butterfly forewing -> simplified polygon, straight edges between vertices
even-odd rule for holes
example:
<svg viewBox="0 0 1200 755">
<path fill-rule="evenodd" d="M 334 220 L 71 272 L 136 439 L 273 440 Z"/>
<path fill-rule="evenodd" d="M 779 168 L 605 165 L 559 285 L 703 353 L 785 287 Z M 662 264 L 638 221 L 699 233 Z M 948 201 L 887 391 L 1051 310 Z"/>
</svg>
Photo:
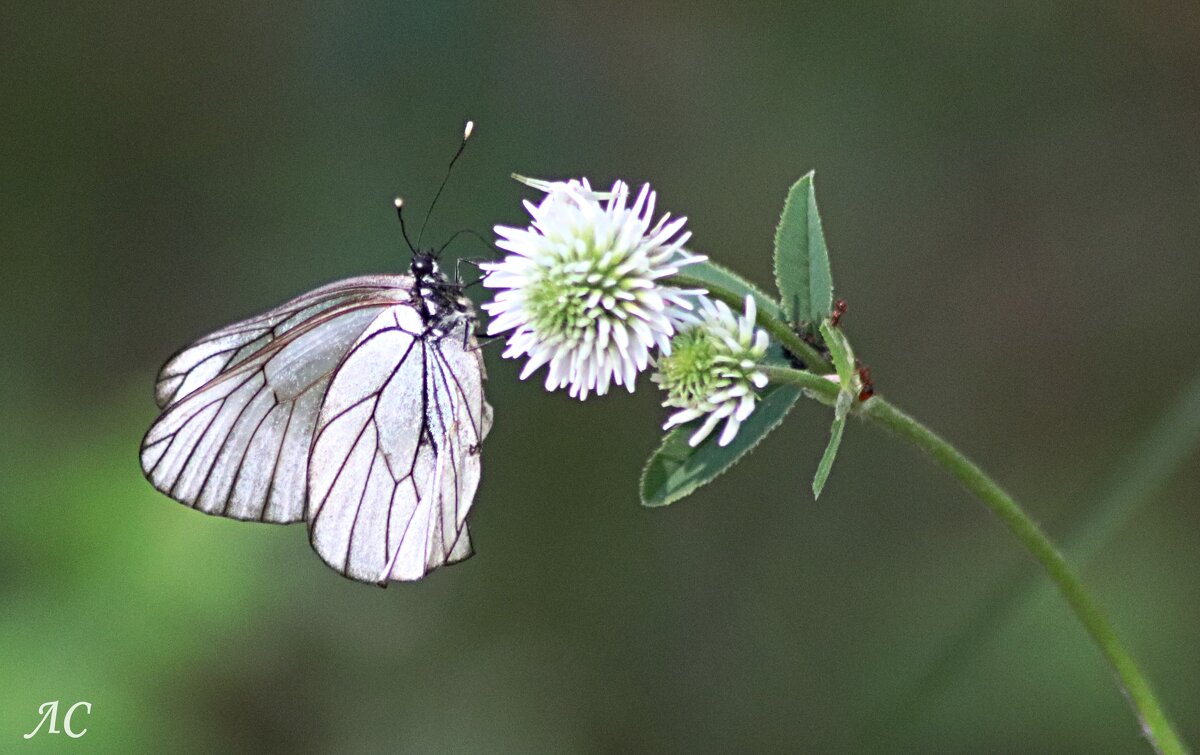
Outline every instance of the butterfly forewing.
<svg viewBox="0 0 1200 755">
<path fill-rule="evenodd" d="M 194 391 L 240 361 L 251 355 L 288 331 L 310 320 L 322 311 L 352 302 L 394 296 L 393 292 L 411 285 L 411 277 L 396 275 L 358 277 L 329 284 L 302 295 L 273 310 L 215 331 L 184 348 L 169 359 L 159 373 L 156 383 L 156 401 L 161 409 Z"/>
<path fill-rule="evenodd" d="M 178 353 L 162 368 L 156 388 L 156 397 L 165 410 L 143 440 L 141 458 L 145 475 L 161 492 L 207 513 L 277 522 L 297 521 L 303 519 L 308 459 L 318 412 L 333 370 L 366 327 L 383 311 L 409 300 L 410 277 L 374 276 L 341 281 L 303 295 L 274 310 L 210 334 Z"/>
<path fill-rule="evenodd" d="M 313 547 L 329 565 L 354 579 L 379 582 L 417 579 L 438 566 L 466 558 L 472 553 L 465 519 L 478 484 L 480 468 L 479 447 L 490 425 L 490 410 L 482 395 L 483 365 L 469 330 L 469 316 L 453 322 L 449 332 L 435 333 L 413 307 L 397 306 L 379 315 L 361 335 L 335 373 L 318 420 L 309 473 L 309 525 Z"/>
</svg>

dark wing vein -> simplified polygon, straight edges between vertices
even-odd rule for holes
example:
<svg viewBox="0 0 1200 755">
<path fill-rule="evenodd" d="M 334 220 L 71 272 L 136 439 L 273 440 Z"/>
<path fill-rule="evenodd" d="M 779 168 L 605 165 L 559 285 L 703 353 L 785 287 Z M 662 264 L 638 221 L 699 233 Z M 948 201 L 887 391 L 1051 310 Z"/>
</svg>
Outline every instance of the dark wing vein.
<svg viewBox="0 0 1200 755">
<path fill-rule="evenodd" d="M 402 289 L 382 286 L 367 288 L 360 286 L 336 288 L 338 284 L 332 284 L 319 296 L 314 292 L 257 317 L 232 325 L 201 338 L 170 357 L 160 372 L 156 384 L 161 390 L 165 384 L 177 381 L 177 385 L 167 395 L 158 389 L 156 398 L 161 408 L 166 408 L 182 400 L 192 393 L 208 388 L 213 379 L 237 370 L 242 365 L 255 359 L 266 349 L 279 350 L 300 336 L 357 307 L 369 308 L 395 305 Z M 187 392 L 182 392 L 190 376 L 212 360 L 226 354 L 230 355 L 210 377 Z M 267 342 L 235 362 L 234 358 L 244 349 L 265 336 L 271 336 Z M 229 346 L 210 353 L 205 350 L 208 345 L 230 338 L 237 339 Z M 296 315 L 322 305 L 328 305 L 297 323 L 293 321 Z M 178 365 L 189 363 L 191 354 L 198 353 L 205 354 L 204 358 L 184 369 Z"/>
<path fill-rule="evenodd" d="M 450 458 L 450 467 L 453 471 L 454 483 L 454 521 L 457 529 L 459 501 L 461 490 L 459 476 L 459 461 L 457 453 L 458 437 L 455 431 L 455 426 L 458 420 L 456 408 L 453 404 L 453 394 L 446 378 L 446 369 L 444 359 L 436 347 L 434 351 L 436 358 L 434 362 L 437 373 L 446 392 L 447 400 L 451 402 L 451 412 L 452 418 L 451 427 L 447 427 L 440 402 L 434 401 L 433 407 L 445 441 L 444 446 Z M 444 519 L 440 516 L 438 524 L 443 530 L 444 537 Z"/>
<path fill-rule="evenodd" d="M 276 481 L 279 470 L 279 463 L 284 453 L 284 449 L 295 412 L 296 401 L 289 402 L 288 417 L 280 434 L 279 443 L 275 451 L 272 469 L 259 517 L 259 521 L 266 521 L 266 515 L 271 505 L 272 496 L 275 490 Z M 231 484 L 231 493 L 236 490 L 244 462 L 244 456 Z M 253 443 L 253 436 L 247 444 L 244 454 L 248 454 L 250 448 Z M 274 412 L 274 407 L 266 416 Z"/>
</svg>

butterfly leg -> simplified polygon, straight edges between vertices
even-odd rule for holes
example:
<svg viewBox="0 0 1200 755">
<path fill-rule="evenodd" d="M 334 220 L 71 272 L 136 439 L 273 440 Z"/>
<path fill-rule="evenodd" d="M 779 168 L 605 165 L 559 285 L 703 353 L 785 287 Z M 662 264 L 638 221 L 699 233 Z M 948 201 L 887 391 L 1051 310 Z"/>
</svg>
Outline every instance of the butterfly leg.
<svg viewBox="0 0 1200 755">
<path fill-rule="evenodd" d="M 494 336 L 492 337 L 487 337 L 480 340 L 472 347 L 465 348 L 466 351 L 473 351 L 480 350 L 494 342 L 501 340 L 502 336 Z"/>
<path fill-rule="evenodd" d="M 473 351 L 481 349 L 493 342 L 501 339 L 501 336 L 488 336 L 485 330 L 481 329 L 473 331 L 465 326 L 463 329 L 463 336 L 462 347 L 464 351 Z M 473 336 L 476 340 L 475 346 L 471 346 L 470 341 Z"/>
<path fill-rule="evenodd" d="M 487 277 L 489 271 L 483 271 L 479 277 L 468 283 L 462 284 L 461 265 L 466 264 L 476 268 L 481 271 L 480 258 L 460 258 L 456 260 L 455 271 L 455 281 L 463 290 L 479 284 Z"/>
</svg>

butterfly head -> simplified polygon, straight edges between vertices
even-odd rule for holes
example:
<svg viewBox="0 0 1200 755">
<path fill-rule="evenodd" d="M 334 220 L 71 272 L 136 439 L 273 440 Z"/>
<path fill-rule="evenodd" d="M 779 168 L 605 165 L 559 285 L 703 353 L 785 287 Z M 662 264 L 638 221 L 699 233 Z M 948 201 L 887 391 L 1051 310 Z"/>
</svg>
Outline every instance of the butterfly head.
<svg viewBox="0 0 1200 755">
<path fill-rule="evenodd" d="M 403 210 L 404 205 L 402 199 L 398 198 L 394 201 L 401 226 L 403 237 L 412 255 L 412 260 L 410 264 L 410 271 L 415 279 L 419 282 L 436 276 L 440 273 L 437 261 L 441 250 L 427 249 L 423 250 L 411 243 L 405 228 Z"/>
<path fill-rule="evenodd" d="M 419 281 L 430 277 L 436 275 L 439 271 L 435 254 L 432 252 L 418 252 L 414 253 L 410 267 L 413 277 Z"/>
</svg>

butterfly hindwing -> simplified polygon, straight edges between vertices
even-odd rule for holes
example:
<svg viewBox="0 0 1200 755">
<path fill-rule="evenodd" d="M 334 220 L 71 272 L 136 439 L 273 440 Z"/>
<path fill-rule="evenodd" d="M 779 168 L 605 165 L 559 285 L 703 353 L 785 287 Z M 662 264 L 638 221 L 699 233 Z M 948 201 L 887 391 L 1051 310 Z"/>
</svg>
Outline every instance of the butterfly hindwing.
<svg viewBox="0 0 1200 755">
<path fill-rule="evenodd" d="M 470 317 L 457 319 L 447 333 L 434 333 L 412 306 L 396 306 L 379 315 L 359 338 L 333 376 L 318 420 L 309 473 L 309 523 L 312 546 L 329 565 L 355 580 L 378 582 L 418 579 L 438 566 L 472 555 L 466 519 L 480 476 L 479 446 L 490 425 L 491 410 L 484 399 L 482 360 L 469 333 Z"/>
</svg>

